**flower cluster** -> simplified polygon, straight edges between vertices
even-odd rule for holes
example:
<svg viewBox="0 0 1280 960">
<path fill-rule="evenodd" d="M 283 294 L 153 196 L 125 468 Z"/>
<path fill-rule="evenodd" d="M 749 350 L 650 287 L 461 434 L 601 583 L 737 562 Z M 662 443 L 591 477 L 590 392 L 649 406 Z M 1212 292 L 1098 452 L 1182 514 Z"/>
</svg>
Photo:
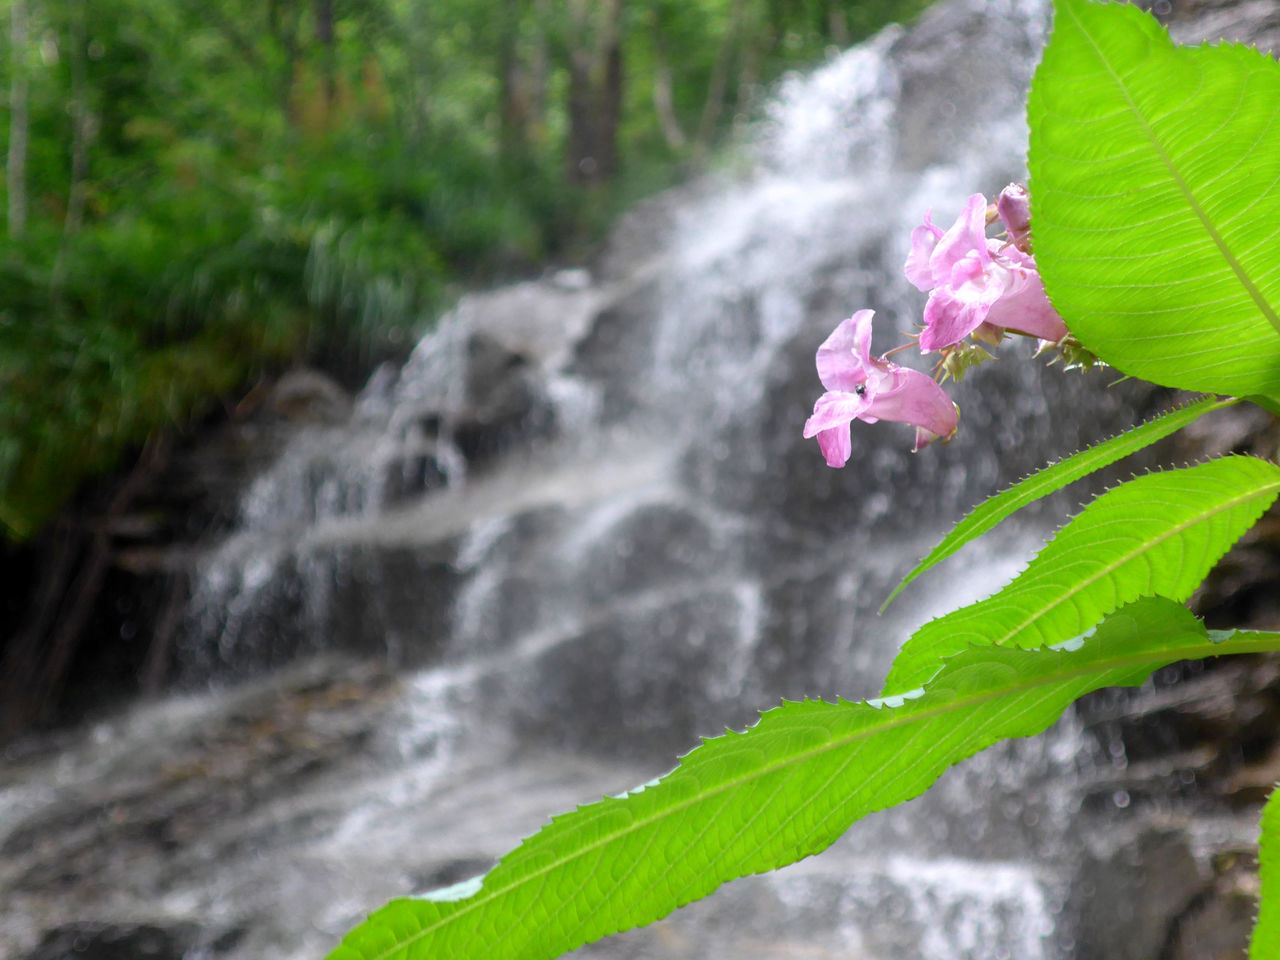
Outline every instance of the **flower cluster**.
<svg viewBox="0 0 1280 960">
<path fill-rule="evenodd" d="M 995 345 L 1007 330 L 1029 335 L 1053 343 L 1068 335 L 1066 327 L 1046 297 L 1029 245 L 1029 202 L 1025 189 L 1013 184 L 1004 190 L 993 207 L 1007 230 L 1007 240 L 986 237 L 990 208 L 982 194 L 971 195 L 955 224 L 945 232 L 931 223 L 928 212 L 922 226 L 913 229 L 906 267 L 906 278 L 921 291 L 929 293 L 919 345 L 924 353 L 958 345 L 968 335 Z"/>
<path fill-rule="evenodd" d="M 982 194 L 971 195 L 955 223 L 945 231 L 932 223 L 930 210 L 912 234 L 905 270 L 908 281 L 929 295 L 917 344 L 922 354 L 940 352 L 939 376 L 960 379 L 967 368 L 990 356 L 978 343 L 996 346 L 1008 332 L 1038 338 L 1041 348 L 1075 349 L 1064 323 L 1047 299 L 1031 249 L 1029 197 L 1024 187 L 1012 183 L 990 205 Z M 825 390 L 804 427 L 804 437 L 816 437 L 829 466 L 844 466 L 851 454 L 850 424 L 855 418 L 872 424 L 882 419 L 915 425 L 917 451 L 934 439 L 950 440 L 958 426 L 958 410 L 936 380 L 923 373 L 897 365 L 884 357 L 869 356 L 873 311 L 863 309 L 841 323 L 817 351 L 817 370 Z M 998 219 L 1005 229 L 1003 237 L 989 238 L 985 231 Z"/>
</svg>

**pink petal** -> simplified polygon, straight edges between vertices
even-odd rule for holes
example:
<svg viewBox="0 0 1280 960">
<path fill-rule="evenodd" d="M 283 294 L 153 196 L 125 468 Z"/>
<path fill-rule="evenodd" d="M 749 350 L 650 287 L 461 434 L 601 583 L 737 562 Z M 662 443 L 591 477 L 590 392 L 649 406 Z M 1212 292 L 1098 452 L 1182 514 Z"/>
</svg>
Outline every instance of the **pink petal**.
<svg viewBox="0 0 1280 960">
<path fill-rule="evenodd" d="M 931 223 L 931 210 L 926 212 L 923 224 L 913 229 L 911 235 L 911 248 L 906 261 L 905 268 L 906 277 L 918 289 L 924 292 L 931 290 L 939 281 L 935 279 L 930 265 L 930 259 L 939 239 L 944 235 L 943 231 Z"/>
<path fill-rule="evenodd" d="M 988 238 L 988 250 L 991 255 L 993 262 L 1000 263 L 1011 268 L 1020 267 L 1035 268 L 1033 256 L 1005 241 L 995 238 Z"/>
<path fill-rule="evenodd" d="M 829 388 L 815 403 L 813 413 L 806 421 L 803 434 L 806 438 L 816 437 L 827 464 L 835 468 L 845 465 L 852 454 L 850 423 L 856 418 L 872 424 L 881 419 L 908 423 L 917 427 L 916 449 L 938 436 L 949 438 L 956 430 L 958 419 L 956 408 L 941 388 L 924 373 L 900 367 L 883 357 L 873 358 L 869 355 L 873 311 L 861 310 L 838 326 L 818 350 L 817 364 L 822 380 Z M 981 265 L 976 263 L 968 272 L 976 274 L 976 281 L 985 282 Z M 999 274 L 990 284 L 999 294 Z"/>
<path fill-rule="evenodd" d="M 1031 270 L 1020 272 L 1013 287 L 992 305 L 986 317 L 988 323 L 1054 342 L 1062 339 L 1068 332 L 1064 322 L 1048 300 L 1038 273 Z"/>
<path fill-rule="evenodd" d="M 930 269 L 934 277 L 940 278 L 949 277 L 954 267 L 961 259 L 976 255 L 984 264 L 990 260 L 985 232 L 986 226 L 986 198 L 981 194 L 975 194 L 970 197 L 956 222 L 939 239 L 930 259 Z"/>
<path fill-rule="evenodd" d="M 992 303 L 1007 291 L 1012 281 L 1013 274 L 1010 269 L 990 258 L 983 259 L 976 256 L 970 256 L 961 259 L 956 263 L 946 284 L 940 286 L 957 299 L 973 303 Z"/>
<path fill-rule="evenodd" d="M 944 288 L 939 288 L 931 294 L 924 311 L 925 330 L 920 334 L 919 345 L 922 353 L 926 353 L 956 344 L 980 326 L 987 318 L 991 305 L 999 296 L 998 288 L 993 287 L 984 298 L 961 298 Z"/>
<path fill-rule="evenodd" d="M 817 350 L 816 365 L 820 380 L 827 390 L 851 392 L 866 381 L 870 361 L 869 352 L 873 310 L 860 310 L 840 324 Z"/>
<path fill-rule="evenodd" d="M 807 419 L 802 436 L 809 438 L 840 425 L 847 425 L 850 421 L 863 415 L 871 401 L 870 396 L 863 396 L 850 392 L 831 391 L 824 394 L 816 401 L 813 414 Z"/>
<path fill-rule="evenodd" d="M 934 440 L 940 439 L 939 435 L 933 433 L 921 427 L 916 427 L 915 442 L 912 452 L 918 453 Z M 950 439 L 950 435 L 941 438 L 945 441 Z"/>
<path fill-rule="evenodd" d="M 844 467 L 851 455 L 851 432 L 848 424 L 822 431 L 817 434 L 818 443 L 829 467 Z"/>
<path fill-rule="evenodd" d="M 954 404 L 944 390 L 929 376 L 919 371 L 901 368 L 896 371 L 898 381 L 893 389 L 877 396 L 868 407 L 866 413 L 881 419 L 912 424 L 940 437 L 950 437 L 958 427 L 958 415 Z"/>
<path fill-rule="evenodd" d="M 853 327 L 854 354 L 862 364 L 868 366 L 872 363 L 870 352 L 874 311 L 869 309 L 858 310 L 847 322 Z"/>
<path fill-rule="evenodd" d="M 1004 293 L 1010 280 L 1010 271 L 987 257 L 985 261 L 976 256 L 969 256 L 956 261 L 946 285 L 938 287 L 931 293 L 924 312 L 925 328 L 918 343 L 924 353 L 956 344 L 984 322 L 991 307 Z"/>
</svg>

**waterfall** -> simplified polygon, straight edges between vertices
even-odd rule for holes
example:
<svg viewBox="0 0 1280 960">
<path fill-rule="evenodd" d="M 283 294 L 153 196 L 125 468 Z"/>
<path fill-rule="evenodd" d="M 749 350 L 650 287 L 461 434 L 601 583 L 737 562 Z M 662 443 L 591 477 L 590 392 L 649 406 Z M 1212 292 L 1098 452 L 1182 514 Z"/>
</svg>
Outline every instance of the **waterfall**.
<svg viewBox="0 0 1280 960">
<path fill-rule="evenodd" d="M 992 194 L 1023 173 L 1023 98 L 1048 14 L 1040 0 L 950 1 L 907 30 L 892 28 L 808 74 L 785 78 L 761 121 L 717 174 L 645 203 L 623 221 L 593 266 L 463 298 L 399 368 L 377 371 L 342 424 L 300 428 L 244 496 L 237 529 L 205 559 L 177 653 L 178 689 L 168 698 L 21 756 L 0 786 L 0 890 L 9 890 L 0 938 L 29 949 L 53 936 L 159 936 L 175 956 L 314 958 L 385 898 L 474 876 L 553 813 L 648 780 L 704 736 L 746 724 L 781 697 L 874 695 L 896 648 L 915 624 L 1004 583 L 1078 492 L 947 563 L 878 618 L 874 611 L 904 572 L 973 502 L 1046 461 L 1134 421 L 1149 399 L 1138 386 L 1048 370 L 1015 346 L 960 385 L 961 432 L 954 442 L 912 456 L 907 427 L 856 424 L 851 465 L 833 472 L 799 432 L 819 390 L 812 354 L 835 324 L 861 306 L 878 310 L 876 351 L 896 345 L 918 316 L 922 298 L 901 275 L 910 230 L 930 206 L 944 223 L 972 191 Z M 862 821 L 830 852 L 769 876 L 746 879 L 656 925 L 583 948 L 581 957 L 833 956 L 1045 960 L 1071 957 L 1076 934 L 1062 916 L 1078 859 L 1073 846 L 1093 743 L 1069 720 L 1037 739 L 1001 746 L 949 773 L 923 799 Z"/>
</svg>

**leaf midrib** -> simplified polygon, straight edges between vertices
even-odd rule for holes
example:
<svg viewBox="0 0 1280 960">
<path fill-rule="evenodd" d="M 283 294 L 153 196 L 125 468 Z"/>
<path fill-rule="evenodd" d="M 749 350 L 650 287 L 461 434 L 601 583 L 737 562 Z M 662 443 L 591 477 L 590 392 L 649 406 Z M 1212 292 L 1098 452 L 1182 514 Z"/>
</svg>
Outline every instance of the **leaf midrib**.
<svg viewBox="0 0 1280 960">
<path fill-rule="evenodd" d="M 1193 211 L 1239 281 L 1263 315 L 1280 336 L 1280 315 L 1252 281 L 1224 239 L 1218 232 L 1157 135 L 1136 103 L 1122 77 L 1116 72 L 1089 30 L 1070 8 L 1063 5 L 1067 12 L 1072 16 L 1084 37 L 1094 50 L 1099 61 L 1121 92 L 1131 111 Z"/>
<path fill-rule="evenodd" d="M 1262 486 L 1252 487 L 1249 491 L 1219 505 L 1212 510 L 1201 512 L 1156 537 L 1142 540 L 1138 546 L 1101 568 L 1092 576 L 1076 584 L 1064 594 L 1056 594 L 1052 602 L 1034 608 L 1023 620 L 1000 636 L 989 641 L 994 646 L 1010 646 L 1009 642 L 1036 620 L 1055 610 L 1082 591 L 1136 558 L 1192 527 L 1261 496 L 1280 493 L 1280 478 Z M 1010 600 L 1010 594 L 1002 591 L 982 603 L 990 602 L 1000 598 Z M 1023 589 L 1029 591 L 1040 589 L 1042 584 L 1025 584 Z"/>
<path fill-rule="evenodd" d="M 1203 522 L 1260 497 L 1280 493 L 1280 478 L 1266 485 L 1252 488 L 1247 492 L 1220 504 L 1213 509 L 1201 512 L 1155 537 L 1142 540 L 1139 545 L 1098 570 L 1094 575 L 1076 584 L 1049 604 L 1036 608 L 1017 625 L 999 638 L 991 641 L 992 645 L 1004 646 L 1032 623 L 1053 611 L 1087 588 L 1106 577 L 1144 553 L 1149 552 L 1174 537 Z M 1028 584 L 1026 590 L 1038 589 L 1040 584 Z"/>
<path fill-rule="evenodd" d="M 477 894 L 470 902 L 399 942 L 390 949 L 374 955 L 372 960 L 384 960 L 459 918 L 508 894 L 522 886 L 618 840 L 727 791 L 734 790 L 817 757 L 910 724 L 936 718 L 958 710 L 967 710 L 992 701 L 1048 686 L 1124 668 L 1211 656 L 1227 642 L 1233 642 L 1233 653 L 1256 653 L 1274 650 L 1280 634 L 1255 631 L 1235 631 L 1226 641 L 1209 639 L 1183 647 L 1162 647 L 1105 659 L 1096 659 L 1064 671 L 950 700 L 905 716 L 891 716 L 884 723 L 864 728 L 797 755 L 793 755 L 712 788 L 630 824 L 627 828 L 580 847 L 542 868 L 495 889 L 487 898 Z M 890 707 L 880 698 L 876 709 L 898 711 L 907 706 Z M 873 700 L 849 704 L 871 706 L 878 703 Z M 1043 649 L 1024 653 L 1051 651 Z"/>
<path fill-rule="evenodd" d="M 1103 468 L 1126 458 L 1177 432 L 1207 414 L 1240 403 L 1239 397 L 1217 398 L 1205 396 L 1165 411 L 1137 425 L 1050 463 L 975 506 L 903 579 L 878 610 L 881 615 L 899 594 L 920 576 L 957 552 L 967 544 L 996 528 L 1001 522 L 1035 501 L 1058 491 Z"/>
</svg>

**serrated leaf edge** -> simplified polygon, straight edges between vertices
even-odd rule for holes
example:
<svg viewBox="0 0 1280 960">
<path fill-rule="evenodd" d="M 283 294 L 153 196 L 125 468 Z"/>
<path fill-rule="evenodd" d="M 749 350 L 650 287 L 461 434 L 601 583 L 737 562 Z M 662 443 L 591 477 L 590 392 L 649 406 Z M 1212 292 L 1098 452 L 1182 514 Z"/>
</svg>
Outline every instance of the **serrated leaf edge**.
<svg viewBox="0 0 1280 960">
<path fill-rule="evenodd" d="M 918 577 L 1024 508 L 1116 462 L 1141 451 L 1185 428 L 1206 414 L 1240 402 L 1238 398 L 1215 399 L 1211 396 L 1204 396 L 1173 407 L 1143 422 L 1063 457 L 1048 463 L 983 501 L 968 512 L 936 546 L 904 577 L 878 610 L 881 615 L 899 594 Z M 1201 403 L 1205 407 L 1194 416 L 1166 430 L 1152 430 L 1152 436 L 1137 446 L 1111 455 L 1107 447 L 1124 448 L 1122 441 L 1145 429 L 1187 413 Z M 1055 471 L 1062 471 L 1067 477 L 1027 496 L 1026 492 L 1014 496 L 1024 485 Z M 1071 475 L 1073 461 L 1088 459 L 1091 455 L 1098 457 L 1095 465 L 1079 474 Z M 1004 498 L 1017 502 L 1006 512 L 1000 512 Z M 991 517 L 982 513 L 990 507 Z"/>
<path fill-rule="evenodd" d="M 476 899 L 387 949 L 363 960 L 386 960 L 440 927 L 500 896 L 618 839 L 621 835 L 646 827 L 705 800 L 832 751 L 838 750 L 910 723 L 924 721 L 1044 686 L 1127 668 L 1167 663 L 1172 659 L 1196 659 L 1215 655 L 1218 646 L 1241 637 L 1247 641 L 1231 653 L 1267 652 L 1280 648 L 1280 634 L 1257 631 L 1206 631 L 1200 621 L 1191 618 L 1205 642 L 1179 647 L 1173 653 L 1161 647 L 1116 656 L 1113 660 L 1099 660 L 1040 679 L 996 687 L 942 701 L 937 706 L 902 717 L 891 715 L 909 701 L 927 693 L 929 685 L 940 679 L 936 674 L 923 688 L 866 701 L 850 701 L 842 697 L 833 702 L 822 699 L 783 700 L 781 705 L 761 713 L 761 719 L 787 705 L 825 705 L 832 708 L 865 706 L 886 712 L 887 719 L 878 726 L 824 742 L 821 746 L 760 767 L 672 805 L 642 819 L 633 819 L 624 831 L 614 831 L 599 840 L 577 847 L 540 869 L 513 880 L 486 897 L 482 877 Z M 1140 599 L 1107 614 L 1100 622 L 1066 643 L 1028 650 L 1016 648 L 1022 654 L 1052 653 L 1068 657 L 1080 649 L 1067 649 L 1072 643 L 1083 644 L 1106 620 L 1121 614 Z M 617 799 L 605 798 L 552 818 L 551 824 Z M 723 737 L 706 740 L 682 757 L 682 761 L 709 744 L 729 738 L 746 736 L 746 732 L 727 731 Z M 988 645 L 972 645 L 945 658 L 949 661 L 977 651 L 992 651 Z M 683 762 L 662 778 L 679 771 Z M 994 648 L 1012 653 L 1014 648 Z M 414 898 L 401 898 L 390 905 Z"/>
</svg>

